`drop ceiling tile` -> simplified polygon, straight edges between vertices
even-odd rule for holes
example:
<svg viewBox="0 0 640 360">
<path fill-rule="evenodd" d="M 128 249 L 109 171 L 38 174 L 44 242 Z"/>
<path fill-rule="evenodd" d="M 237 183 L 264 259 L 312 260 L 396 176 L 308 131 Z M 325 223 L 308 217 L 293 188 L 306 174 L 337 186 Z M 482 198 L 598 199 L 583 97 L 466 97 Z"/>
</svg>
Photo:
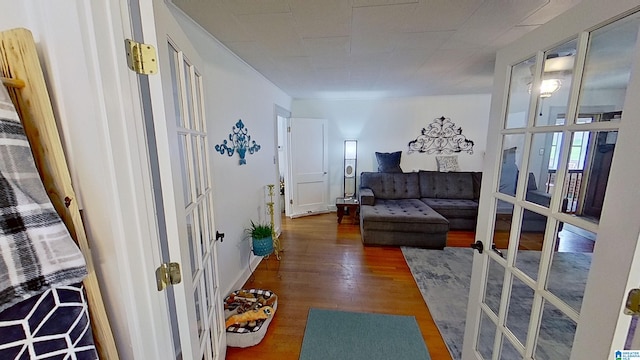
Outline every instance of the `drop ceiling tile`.
<svg viewBox="0 0 640 360">
<path fill-rule="evenodd" d="M 315 55 L 317 56 L 310 57 L 310 61 L 315 68 L 321 68 L 342 67 L 350 67 L 350 57 L 347 55 L 340 56 L 334 55 Z"/>
<path fill-rule="evenodd" d="M 226 12 L 215 3 L 203 2 L 184 0 L 174 0 L 173 3 L 188 16 L 201 26 L 208 32 L 213 35 L 222 42 L 229 41 L 249 41 L 253 40 L 252 35 L 238 22 L 236 17 Z"/>
<path fill-rule="evenodd" d="M 464 63 L 466 59 L 474 55 L 478 51 L 475 49 L 445 49 L 431 55 L 420 68 L 417 73 L 430 74 L 436 76 L 441 76 L 441 74 L 448 74 L 452 73 L 455 74 L 457 67 Z"/>
<path fill-rule="evenodd" d="M 351 54 L 368 55 L 374 55 L 380 53 L 390 53 L 395 47 L 400 34 L 396 33 L 361 33 L 352 35 L 350 51 Z"/>
<path fill-rule="evenodd" d="M 300 37 L 307 38 L 319 37 L 348 36 L 351 30 L 352 9 L 348 1 L 340 0 L 325 0 L 319 1 L 297 0 L 291 0 L 290 4 L 297 31 Z"/>
<path fill-rule="evenodd" d="M 490 47 L 497 50 L 502 48 L 514 41 L 519 40 L 522 36 L 538 27 L 538 25 L 532 25 L 528 26 L 516 26 L 511 28 L 502 34 L 497 38 L 491 42 Z"/>
<path fill-rule="evenodd" d="M 282 13 L 278 14 L 258 14 L 242 15 L 238 16 L 238 21 L 249 31 L 253 34 L 254 40 L 260 43 L 267 51 L 267 55 L 276 56 L 276 55 L 299 56 L 304 55 L 304 46 L 302 40 L 295 32 L 295 21 L 290 13 Z"/>
<path fill-rule="evenodd" d="M 407 20 L 404 26 L 405 31 L 412 32 L 455 30 L 461 27 L 472 15 L 485 0 L 458 0 L 454 1 L 448 0 L 427 0 L 420 3 L 415 9 Z"/>
<path fill-rule="evenodd" d="M 277 57 L 273 59 L 278 65 L 281 70 L 287 72 L 295 78 L 304 77 L 314 72 L 314 68 L 311 63 L 309 57 L 295 56 L 286 56 L 282 57 Z"/>
<path fill-rule="evenodd" d="M 549 0 L 532 0 L 521 3 L 508 0 L 486 0 L 478 9 L 458 30 L 452 37 L 445 47 L 453 49 L 457 48 L 472 47 L 481 48 L 491 43 L 515 25 L 519 23 L 542 7 Z"/>
<path fill-rule="evenodd" d="M 307 38 L 302 38 L 307 55 L 314 56 L 336 56 L 340 57 L 348 55 L 350 50 L 350 38 L 347 36 L 341 36 L 339 37 Z"/>
<path fill-rule="evenodd" d="M 398 74 L 413 74 L 429 59 L 432 53 L 431 51 L 423 50 L 411 50 L 409 51 L 394 51 L 384 64 L 387 73 L 395 72 Z"/>
<path fill-rule="evenodd" d="M 399 34 L 397 40 L 395 49 L 399 50 L 426 49 L 431 50 L 436 50 L 439 48 L 454 35 L 455 31 L 431 31 L 427 32 L 412 32 Z"/>
<path fill-rule="evenodd" d="M 518 39 L 525 33 L 579 2 L 579 0 L 536 0 L 524 1 L 502 0 L 238 0 L 169 0 L 245 61 L 293 97 L 307 97 L 318 94 L 373 90 L 388 94 L 391 90 L 395 96 L 451 94 L 465 92 L 487 91 L 496 49 Z"/>
<path fill-rule="evenodd" d="M 547 4 L 521 22 L 520 25 L 540 25 L 545 23 L 561 13 L 578 4 L 581 0 L 550 0 Z"/>
<path fill-rule="evenodd" d="M 387 5 L 410 4 L 415 4 L 420 2 L 417 0 L 353 0 L 353 8 L 359 7 L 380 6 Z"/>
<path fill-rule="evenodd" d="M 353 12 L 352 33 L 356 34 L 369 33 L 385 33 L 394 32 L 398 33 L 404 31 L 404 25 L 416 7 L 416 4 L 404 4 L 402 5 L 379 6 L 371 7 L 354 8 Z"/>
<path fill-rule="evenodd" d="M 287 0 L 222 0 L 220 2 L 222 7 L 226 9 L 235 15 L 254 14 L 279 13 L 286 13 L 291 11 Z"/>
<path fill-rule="evenodd" d="M 345 68 L 323 68 L 319 69 L 316 69 L 316 73 L 318 82 L 327 84 L 328 83 L 345 83 L 349 78 L 349 69 Z"/>
</svg>

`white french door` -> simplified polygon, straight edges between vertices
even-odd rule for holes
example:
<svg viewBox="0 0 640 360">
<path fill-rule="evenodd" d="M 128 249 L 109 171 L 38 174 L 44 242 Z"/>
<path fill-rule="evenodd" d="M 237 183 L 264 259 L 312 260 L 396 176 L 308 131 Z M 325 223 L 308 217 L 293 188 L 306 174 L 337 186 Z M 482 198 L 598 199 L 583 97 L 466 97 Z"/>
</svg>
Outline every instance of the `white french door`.
<svg viewBox="0 0 640 360">
<path fill-rule="evenodd" d="M 290 143 L 289 154 L 291 161 L 291 189 L 289 193 L 291 200 L 292 217 L 328 212 L 328 152 L 327 119 L 290 118 Z"/>
<path fill-rule="evenodd" d="M 637 186 L 640 123 L 636 120 L 640 116 L 639 45 L 640 16 L 637 12 L 639 1 L 602 2 L 587 0 L 498 53 L 490 121 L 487 157 L 483 179 L 477 236 L 484 244 L 484 252 L 475 253 L 462 359 L 613 359 L 613 351 L 624 349 L 630 318 L 621 313 L 628 287 L 640 283 L 634 256 L 637 250 L 639 201 Z"/>
<path fill-rule="evenodd" d="M 151 155 L 155 189 L 158 224 L 166 235 L 159 238 L 164 262 L 180 264 L 181 282 L 166 288 L 167 300 L 174 353 L 167 357 L 178 359 L 221 359 L 225 357 L 226 345 L 223 312 L 217 268 L 217 233 L 215 229 L 213 210 L 213 185 L 211 179 L 205 111 L 206 92 L 202 72 L 204 66 L 195 47 L 180 27 L 174 16 L 163 1 L 156 0 L 139 3 L 141 26 L 145 43 L 156 47 L 159 72 L 142 80 L 141 91 L 143 103 L 152 117 L 151 131 L 147 130 L 147 139 L 156 153 Z"/>
</svg>

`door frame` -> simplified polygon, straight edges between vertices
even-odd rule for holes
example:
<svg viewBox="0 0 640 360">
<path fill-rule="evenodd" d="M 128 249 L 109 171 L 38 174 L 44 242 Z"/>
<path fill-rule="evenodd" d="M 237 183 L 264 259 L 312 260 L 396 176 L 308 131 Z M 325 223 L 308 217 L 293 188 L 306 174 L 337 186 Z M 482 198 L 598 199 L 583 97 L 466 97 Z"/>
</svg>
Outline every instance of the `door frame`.
<svg viewBox="0 0 640 360">
<path fill-rule="evenodd" d="M 128 69 L 123 39 L 136 39 L 129 19 L 133 12 L 127 0 L 104 2 L 87 2 L 79 1 L 65 5 L 70 10 L 66 17 L 77 16 L 77 22 L 84 33 L 77 54 L 85 60 L 88 73 L 87 83 L 93 84 L 95 92 L 85 95 L 96 104 L 96 120 L 101 122 L 97 127 L 102 128 L 108 152 L 95 161 L 102 161 L 99 166 L 105 166 L 104 195 L 111 198 L 106 204 L 114 207 L 105 213 L 114 214 L 107 229 L 90 221 L 97 215 L 87 214 L 89 231 L 106 231 L 114 237 L 108 244 L 97 241 L 93 245 L 102 259 L 95 259 L 100 282 L 106 285 L 103 293 L 119 354 L 123 358 L 148 358 L 161 359 L 173 351 L 167 304 L 164 293 L 157 292 L 154 271 L 160 262 L 161 252 L 157 241 L 158 233 L 146 142 L 143 124 L 143 106 L 139 94 L 138 75 Z M 43 15 L 42 28 L 55 31 L 58 19 L 50 19 Z M 55 68 L 50 70 L 50 76 L 60 75 Z M 69 102 L 62 95 L 58 101 Z M 62 91 L 53 84 L 54 90 Z M 55 55 L 55 49 L 49 49 Z"/>
<path fill-rule="evenodd" d="M 290 125 L 291 112 L 278 105 L 275 105 L 274 113 L 275 125 L 274 127 L 276 135 L 275 143 L 276 147 L 275 151 L 276 155 L 276 163 L 279 175 L 282 170 L 284 174 L 285 189 L 284 194 L 284 203 L 282 207 L 278 206 L 278 209 L 280 213 L 284 210 L 285 216 L 290 216 L 291 212 L 291 208 L 289 203 L 291 198 L 289 191 L 291 181 L 291 171 L 290 171 L 292 162 L 291 155 L 289 150 L 290 146 L 290 134 L 287 130 Z M 284 118 L 284 133 L 279 132 L 280 126 L 278 117 Z M 279 219 L 274 222 L 279 226 L 275 230 L 278 235 L 280 231 L 281 222 Z M 281 162 L 279 157 L 280 153 L 279 144 L 283 145 L 282 153 L 283 155 L 283 161 Z M 277 193 L 280 194 L 279 187 Z"/>
<path fill-rule="evenodd" d="M 604 212 L 597 227 L 598 235 L 580 316 L 581 325 L 577 328 L 571 359 L 609 358 L 615 349 L 622 349 L 631 318 L 621 313 L 628 287 L 640 283 L 640 262 L 632 256 L 639 250 L 637 246 L 638 228 L 623 215 L 640 213 L 640 191 L 609 191 L 605 199 L 605 205 L 610 211 Z M 500 158 L 501 131 L 507 100 L 511 66 L 539 51 L 552 48 L 586 31 L 592 30 L 629 14 L 640 8 L 640 1 L 623 0 L 613 3 L 594 0 L 584 0 L 573 8 L 507 47 L 499 51 L 496 60 L 492 101 L 487 143 L 496 145 L 488 147 L 480 200 L 480 209 L 492 209 L 492 198 L 496 195 Z M 640 104 L 632 99 L 634 95 L 640 94 L 640 63 L 638 54 L 640 47 L 636 45 L 636 57 L 625 101 L 623 119 L 620 125 L 615 157 L 607 189 L 628 189 L 630 179 L 637 179 L 640 174 L 640 167 L 634 166 L 623 168 L 623 164 L 634 164 L 635 151 L 628 151 L 640 135 L 640 127 L 634 120 L 640 113 Z M 482 283 L 474 280 L 487 274 L 488 255 L 475 253 L 473 264 L 474 279 L 471 283 L 464 342 L 463 359 L 476 359 L 473 347 L 475 340 L 473 329 L 479 324 L 480 314 L 475 305 L 482 301 Z M 479 212 L 477 232 L 478 239 L 489 238 L 494 215 L 487 210 Z M 612 242 L 614 246 L 601 245 L 604 242 Z M 597 326 L 587 326 L 583 324 L 597 324 Z M 575 19 L 581 19 L 579 25 Z"/>
</svg>

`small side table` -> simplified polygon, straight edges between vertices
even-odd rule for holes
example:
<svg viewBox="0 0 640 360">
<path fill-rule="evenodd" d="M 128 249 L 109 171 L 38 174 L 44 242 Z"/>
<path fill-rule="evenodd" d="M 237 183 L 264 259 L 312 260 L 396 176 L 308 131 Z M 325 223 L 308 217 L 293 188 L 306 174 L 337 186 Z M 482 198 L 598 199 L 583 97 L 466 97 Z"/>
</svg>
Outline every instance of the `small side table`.
<svg viewBox="0 0 640 360">
<path fill-rule="evenodd" d="M 358 221 L 360 205 L 357 198 L 347 198 L 339 197 L 336 199 L 337 215 L 337 220 L 339 224 L 340 224 L 345 214 L 345 208 L 349 214 L 354 221 L 354 223 Z"/>
</svg>

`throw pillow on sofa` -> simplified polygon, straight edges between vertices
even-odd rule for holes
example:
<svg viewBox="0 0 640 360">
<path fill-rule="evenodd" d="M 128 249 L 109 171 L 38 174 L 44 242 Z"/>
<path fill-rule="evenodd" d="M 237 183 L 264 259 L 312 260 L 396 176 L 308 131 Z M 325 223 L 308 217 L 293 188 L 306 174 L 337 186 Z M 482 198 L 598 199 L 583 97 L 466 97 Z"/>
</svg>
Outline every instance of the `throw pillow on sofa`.
<svg viewBox="0 0 640 360">
<path fill-rule="evenodd" d="M 399 172 L 403 172 L 400 166 L 401 156 L 401 151 L 390 153 L 385 153 L 375 152 L 376 157 L 378 164 L 378 172 L 392 172 L 390 173 Z"/>
<path fill-rule="evenodd" d="M 436 156 L 437 166 L 439 172 L 456 172 L 460 171 L 458 163 L 458 157 L 455 155 L 451 156 Z"/>
</svg>

